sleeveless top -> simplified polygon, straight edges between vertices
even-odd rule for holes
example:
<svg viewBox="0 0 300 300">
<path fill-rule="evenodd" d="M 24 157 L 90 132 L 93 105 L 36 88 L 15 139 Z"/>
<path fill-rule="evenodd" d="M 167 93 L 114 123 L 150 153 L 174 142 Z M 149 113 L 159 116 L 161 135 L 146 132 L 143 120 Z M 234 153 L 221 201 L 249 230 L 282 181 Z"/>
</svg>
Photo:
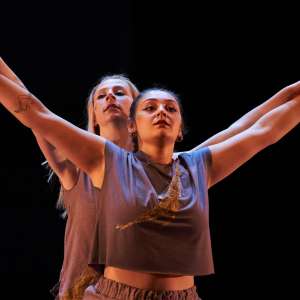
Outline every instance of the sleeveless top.
<svg viewBox="0 0 300 300">
<path fill-rule="evenodd" d="M 88 175 L 81 171 L 79 172 L 77 183 L 69 191 L 63 188 L 63 199 L 65 207 L 67 211 L 67 221 L 65 230 L 64 251 L 64 258 L 60 276 L 58 299 L 74 299 L 74 286 L 77 285 L 77 290 L 79 285 L 85 284 L 81 281 L 87 277 L 87 267 L 89 262 L 95 228 L 96 212 L 95 214 L 96 204 L 96 200 L 98 197 L 98 189 L 94 187 Z M 89 281 L 91 280 L 90 276 L 91 272 L 88 273 Z"/>
<path fill-rule="evenodd" d="M 211 152 L 207 146 L 194 151 L 180 152 L 170 165 L 159 164 L 152 162 L 144 152 L 128 152 L 107 140 L 105 146 L 105 172 L 103 184 L 96 201 L 97 221 L 93 250 L 92 262 L 141 272 L 190 275 L 204 275 L 214 273 L 209 224 L 209 209 L 207 181 L 207 176 L 211 161 Z"/>
</svg>

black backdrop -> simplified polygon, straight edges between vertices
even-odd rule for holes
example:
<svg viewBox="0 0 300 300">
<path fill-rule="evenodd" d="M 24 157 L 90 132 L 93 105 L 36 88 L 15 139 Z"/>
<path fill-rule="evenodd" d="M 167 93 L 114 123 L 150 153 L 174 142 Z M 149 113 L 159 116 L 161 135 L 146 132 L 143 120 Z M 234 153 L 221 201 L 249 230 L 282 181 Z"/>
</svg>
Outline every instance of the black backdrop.
<svg viewBox="0 0 300 300">
<path fill-rule="evenodd" d="M 281 88 L 299 79 L 299 48 L 297 31 L 299 27 L 294 7 L 250 5 L 205 5 L 194 2 L 117 1 L 100 1 L 95 5 L 72 4 L 68 6 L 44 4 L 32 6 L 14 4 L 1 9 L 0 55 L 15 71 L 31 91 L 54 112 L 81 127 L 85 124 L 84 110 L 86 97 L 99 77 L 108 73 L 126 73 L 141 89 L 158 83 L 177 92 L 182 98 L 189 132 L 178 150 L 189 149 L 228 126 L 245 113 L 268 98 Z M 210 219 L 216 275 L 195 278 L 199 294 L 203 299 L 271 299 L 274 295 L 288 300 L 296 284 L 293 273 L 296 263 L 296 250 L 298 219 L 297 203 L 298 199 L 299 139 L 300 130 L 296 128 L 280 141 L 258 154 L 234 173 L 210 190 Z M 40 165 L 44 159 L 29 129 L 23 127 L 2 108 L 0 112 L 1 136 L 1 217 L 0 221 L 1 235 L 1 294 L 11 293 L 9 299 L 18 299 L 23 295 L 35 299 L 51 299 L 48 291 L 58 278 L 63 256 L 64 222 L 55 208 L 58 187 L 46 184 L 47 173 Z"/>
</svg>

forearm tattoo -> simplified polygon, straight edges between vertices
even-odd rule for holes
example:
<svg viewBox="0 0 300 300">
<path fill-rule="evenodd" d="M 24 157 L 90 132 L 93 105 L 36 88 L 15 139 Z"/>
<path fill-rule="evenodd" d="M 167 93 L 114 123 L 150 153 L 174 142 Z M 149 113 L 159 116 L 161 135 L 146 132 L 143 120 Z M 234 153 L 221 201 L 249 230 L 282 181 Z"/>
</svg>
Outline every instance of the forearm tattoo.
<svg viewBox="0 0 300 300">
<path fill-rule="evenodd" d="M 34 102 L 33 96 L 29 93 L 25 95 L 19 95 L 17 96 L 17 100 L 18 106 L 16 110 L 13 111 L 16 113 L 20 113 L 25 112 L 29 110 L 31 106 Z"/>
</svg>

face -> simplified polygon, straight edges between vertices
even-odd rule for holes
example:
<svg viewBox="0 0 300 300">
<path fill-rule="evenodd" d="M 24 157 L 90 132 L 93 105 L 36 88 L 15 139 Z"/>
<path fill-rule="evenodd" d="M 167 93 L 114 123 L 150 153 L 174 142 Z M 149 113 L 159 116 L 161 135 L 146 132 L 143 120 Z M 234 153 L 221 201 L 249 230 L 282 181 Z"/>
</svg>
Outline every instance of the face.
<svg viewBox="0 0 300 300">
<path fill-rule="evenodd" d="M 138 133 L 138 137 L 141 142 L 153 143 L 160 142 L 175 143 L 176 139 L 181 133 L 181 129 L 182 119 L 179 105 L 176 99 L 168 93 L 163 91 L 150 91 L 141 99 L 137 105 L 135 118 L 135 122 L 131 126 L 131 131 L 135 131 Z"/>
<path fill-rule="evenodd" d="M 94 97 L 94 109 L 96 122 L 101 126 L 108 125 L 106 124 L 115 120 L 127 120 L 129 115 L 130 107 L 132 103 L 133 99 L 130 89 L 127 83 L 121 80 L 117 79 L 108 79 L 100 84 L 95 92 Z"/>
</svg>

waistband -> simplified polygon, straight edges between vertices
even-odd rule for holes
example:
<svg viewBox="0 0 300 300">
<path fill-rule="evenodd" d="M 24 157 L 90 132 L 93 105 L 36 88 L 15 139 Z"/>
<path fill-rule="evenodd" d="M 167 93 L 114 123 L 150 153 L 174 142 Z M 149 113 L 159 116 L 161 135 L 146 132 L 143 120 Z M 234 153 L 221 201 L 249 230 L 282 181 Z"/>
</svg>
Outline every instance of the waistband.
<svg viewBox="0 0 300 300">
<path fill-rule="evenodd" d="M 171 300 L 201 300 L 198 295 L 196 291 L 196 286 L 186 289 L 182 290 L 155 290 L 143 289 L 131 286 L 124 283 L 118 282 L 105 277 L 101 274 L 100 278 L 95 285 L 95 289 L 98 294 L 115 299 L 126 300 L 133 300 L 137 299 L 142 300 L 150 300 L 154 299 L 158 300 L 162 300 L 166 299 Z"/>
</svg>

